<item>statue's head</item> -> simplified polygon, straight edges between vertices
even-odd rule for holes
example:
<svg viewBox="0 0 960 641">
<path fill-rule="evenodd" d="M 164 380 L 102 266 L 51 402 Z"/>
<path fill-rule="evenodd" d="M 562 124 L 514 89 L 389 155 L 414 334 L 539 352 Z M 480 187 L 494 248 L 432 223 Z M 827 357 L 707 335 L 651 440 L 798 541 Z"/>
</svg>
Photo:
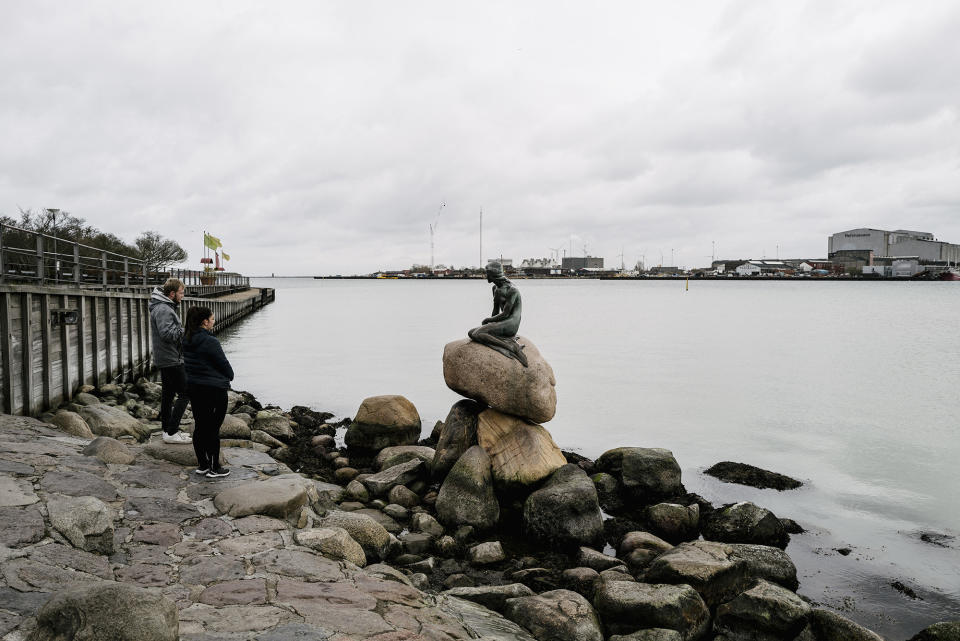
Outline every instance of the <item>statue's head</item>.
<svg viewBox="0 0 960 641">
<path fill-rule="evenodd" d="M 497 261 L 491 261 L 486 265 L 485 270 L 488 282 L 494 282 L 495 280 L 505 278 L 504 271 L 501 263 Z"/>
</svg>

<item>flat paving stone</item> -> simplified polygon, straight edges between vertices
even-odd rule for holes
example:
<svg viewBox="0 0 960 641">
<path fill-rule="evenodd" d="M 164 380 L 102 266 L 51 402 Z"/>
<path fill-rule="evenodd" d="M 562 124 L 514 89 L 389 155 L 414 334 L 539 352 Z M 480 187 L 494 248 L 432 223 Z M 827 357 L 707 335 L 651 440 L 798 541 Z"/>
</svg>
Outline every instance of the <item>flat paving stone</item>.
<svg viewBox="0 0 960 641">
<path fill-rule="evenodd" d="M 173 523 L 158 523 L 154 524 L 148 524 L 139 526 L 133 533 L 133 542 L 140 542 L 158 545 L 162 547 L 168 547 L 179 542 L 182 538 L 180 533 L 179 526 Z"/>
<path fill-rule="evenodd" d="M 138 465 L 120 473 L 113 475 L 115 479 L 128 486 L 152 488 L 180 488 L 186 485 L 187 481 L 180 478 L 181 467 L 172 465 L 163 465 L 154 464 L 150 465 Z"/>
<path fill-rule="evenodd" d="M 275 606 L 265 605 L 212 607 L 204 604 L 198 604 L 179 611 L 180 631 L 181 637 L 191 634 L 199 634 L 207 632 L 226 635 L 235 634 L 244 634 L 244 638 L 249 638 L 250 633 L 273 628 L 282 623 L 287 623 L 300 618 L 288 611 Z"/>
<path fill-rule="evenodd" d="M 9 586 L 17 590 L 25 591 L 55 592 L 72 585 L 102 581 L 99 577 L 78 571 L 72 571 L 25 558 L 19 558 L 5 562 L 2 567 L 3 576 Z"/>
<path fill-rule="evenodd" d="M 139 497 L 127 498 L 124 507 L 124 517 L 129 520 L 140 521 L 158 521 L 178 524 L 185 520 L 200 516 L 199 510 L 192 505 L 163 498 Z"/>
<path fill-rule="evenodd" d="M 249 480 L 235 474 L 231 469 L 231 476 L 218 479 L 204 479 L 189 485 L 186 490 L 187 496 L 193 501 L 198 501 L 207 498 L 212 498 L 224 490 L 244 484 Z"/>
<path fill-rule="evenodd" d="M 307 624 L 285 624 L 258 635 L 257 641 L 327 641 L 336 633 L 325 628 L 320 627 Z"/>
<path fill-rule="evenodd" d="M 14 478 L 10 476 L 5 475 L 0 477 L 0 507 L 31 505 L 38 502 L 39 498 L 34 491 L 32 483 L 27 480 Z"/>
<path fill-rule="evenodd" d="M 41 487 L 45 492 L 62 494 L 70 496 L 93 496 L 105 501 L 115 500 L 118 496 L 117 488 L 97 475 L 88 472 L 76 470 L 54 470 L 44 474 L 41 481 Z"/>
<path fill-rule="evenodd" d="M 224 448 L 222 451 L 233 467 L 251 467 L 263 465 L 276 465 L 277 461 L 265 453 L 260 452 L 251 448 Z"/>
<path fill-rule="evenodd" d="M 223 539 L 215 545 L 225 554 L 232 554 L 240 556 L 254 554 L 282 547 L 284 543 L 282 538 L 278 532 L 265 532 L 247 535 Z"/>
<path fill-rule="evenodd" d="M 129 566 L 117 568 L 115 573 L 117 581 L 125 583 L 132 583 L 144 588 L 157 587 L 163 587 L 173 582 L 172 576 L 173 568 L 169 566 L 164 565 L 141 563 L 136 563 Z"/>
<path fill-rule="evenodd" d="M 267 602 L 266 579 L 260 578 L 228 581 L 205 588 L 198 598 L 198 602 L 214 606 L 233 605 L 248 605 L 263 604 Z"/>
<path fill-rule="evenodd" d="M 0 610 L 0 636 L 5 635 L 19 626 L 23 622 L 23 617 L 17 614 L 7 612 Z"/>
<path fill-rule="evenodd" d="M 26 591 L 28 592 L 16 590 L 5 586 L 0 588 L 0 603 L 3 609 L 22 615 L 28 616 L 34 614 L 49 600 L 50 594 L 43 592 Z"/>
<path fill-rule="evenodd" d="M 225 555 L 221 556 L 203 556 L 186 559 L 180 564 L 180 582 L 189 585 L 201 585 L 208 586 L 215 583 L 243 578 L 246 574 L 246 567 L 242 559 L 234 556 Z"/>
<path fill-rule="evenodd" d="M 11 474 L 19 476 L 36 476 L 36 471 L 33 466 L 18 462 L 0 458 L 0 473 Z"/>
<path fill-rule="evenodd" d="M 282 520 L 271 517 L 260 515 L 251 515 L 233 520 L 233 526 L 242 534 L 246 534 L 270 531 L 277 531 L 289 529 L 288 524 Z"/>
<path fill-rule="evenodd" d="M 102 475 L 108 471 L 107 465 L 96 457 L 81 455 L 73 455 L 59 458 L 59 467 L 64 468 L 80 470 Z"/>
<path fill-rule="evenodd" d="M 129 563 L 173 564 L 174 562 L 170 557 L 165 554 L 165 547 L 151 544 L 143 544 L 141 545 L 133 545 L 129 547 Z"/>
<path fill-rule="evenodd" d="M 187 534 L 192 534 L 198 539 L 203 540 L 207 540 L 229 536 L 233 530 L 232 524 L 218 518 L 205 518 L 197 524 L 185 527 L 183 531 Z"/>
<path fill-rule="evenodd" d="M 45 533 L 45 526 L 43 517 L 37 508 L 33 506 L 22 507 L 12 506 L 0 507 L 0 544 L 9 547 L 18 547 L 40 541 Z"/>
<path fill-rule="evenodd" d="M 306 581 L 337 581 L 348 576 L 341 567 L 340 563 L 326 558 L 306 548 L 284 549 L 272 550 L 255 555 L 250 559 L 257 570 L 269 572 L 283 576 L 300 578 Z"/>
<path fill-rule="evenodd" d="M 212 555 L 214 551 L 212 547 L 208 542 L 195 540 L 186 540 L 172 546 L 167 549 L 168 553 L 182 558 L 207 555 Z"/>
<path fill-rule="evenodd" d="M 43 563 L 73 569 L 108 580 L 113 580 L 114 576 L 109 560 L 104 556 L 88 552 L 57 543 L 32 547 L 29 551 L 29 559 Z"/>
</svg>

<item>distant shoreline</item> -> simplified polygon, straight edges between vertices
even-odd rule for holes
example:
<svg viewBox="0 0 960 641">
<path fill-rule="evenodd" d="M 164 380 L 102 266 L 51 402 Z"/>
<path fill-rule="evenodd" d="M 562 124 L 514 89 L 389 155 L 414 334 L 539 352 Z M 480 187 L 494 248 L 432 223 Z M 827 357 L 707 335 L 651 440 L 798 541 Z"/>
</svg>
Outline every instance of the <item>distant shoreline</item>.
<svg viewBox="0 0 960 641">
<path fill-rule="evenodd" d="M 787 277 L 741 276 L 734 277 L 716 276 L 689 277 L 685 276 L 626 277 L 612 276 L 526 276 L 510 275 L 510 280 L 593 280 L 616 281 L 684 281 L 688 280 L 693 282 L 708 281 L 736 282 L 743 281 L 784 282 L 826 282 L 845 281 L 868 282 L 951 282 L 931 279 L 924 279 L 897 277 L 865 277 L 847 276 L 825 277 Z M 438 281 L 483 280 L 482 276 L 468 277 L 434 277 L 430 276 L 420 277 L 384 278 L 373 276 L 356 275 L 356 276 L 255 276 L 250 278 L 291 278 L 325 280 L 389 280 L 412 281 Z"/>
</svg>

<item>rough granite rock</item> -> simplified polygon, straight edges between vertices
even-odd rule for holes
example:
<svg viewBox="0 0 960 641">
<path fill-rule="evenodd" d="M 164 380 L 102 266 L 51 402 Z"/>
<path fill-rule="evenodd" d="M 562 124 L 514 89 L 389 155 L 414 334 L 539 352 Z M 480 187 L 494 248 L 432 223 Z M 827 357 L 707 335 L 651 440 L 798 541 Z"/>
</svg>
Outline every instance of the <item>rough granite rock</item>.
<svg viewBox="0 0 960 641">
<path fill-rule="evenodd" d="M 603 547 L 603 524 L 596 491 L 592 481 L 582 469 L 573 464 L 566 464 L 555 471 L 541 488 L 531 493 L 523 505 L 523 531 L 525 535 L 552 546 L 571 548 L 582 546 Z"/>
<path fill-rule="evenodd" d="M 353 421 L 348 428 L 345 437 L 345 442 L 348 447 L 369 451 L 379 451 L 386 447 L 416 444 L 420 436 L 421 421 L 415 406 L 405 397 L 397 395 L 368 397 L 362 403 Z"/>
<path fill-rule="evenodd" d="M 429 466 L 435 457 L 435 449 L 426 446 L 408 445 L 406 446 L 395 446 L 385 448 L 378 453 L 374 460 L 374 465 L 377 470 L 383 470 L 402 463 L 415 459 L 419 459 Z"/>
<path fill-rule="evenodd" d="M 539 425 L 529 423 L 520 418 L 502 413 L 493 409 L 487 409 L 478 416 L 478 443 L 487 453 L 491 460 L 492 475 L 498 487 L 510 488 L 534 485 L 549 476 L 566 463 L 566 459 L 546 429 Z"/>
<path fill-rule="evenodd" d="M 795 638 L 805 626 L 811 609 L 809 605 L 794 593 L 778 585 L 760 579 L 751 589 L 742 593 L 729 602 L 722 604 L 717 608 L 713 629 L 715 633 L 723 634 L 733 639 L 744 637 L 758 637 L 765 635 L 774 638 Z"/>
<path fill-rule="evenodd" d="M 471 399 L 464 399 L 454 404 L 450 410 L 444 422 L 444 427 L 438 439 L 434 458 L 431 466 L 432 476 L 437 481 L 442 481 L 460 457 L 470 448 L 478 444 L 477 435 L 479 414 L 485 409 L 483 405 Z"/>
<path fill-rule="evenodd" d="M 81 407 L 78 413 L 87 424 L 93 434 L 115 438 L 123 436 L 131 436 L 138 441 L 143 442 L 149 439 L 151 432 L 149 426 L 142 423 L 122 409 L 98 403 Z"/>
<path fill-rule="evenodd" d="M 444 347 L 443 360 L 444 380 L 449 388 L 466 397 L 480 402 L 504 413 L 525 418 L 536 423 L 548 422 L 554 417 L 556 410 L 556 382 L 553 370 L 530 340 L 523 337 L 516 337 L 528 359 L 528 367 L 523 367 L 517 360 L 508 357 L 482 344 L 466 339 L 451 342 Z"/>
<path fill-rule="evenodd" d="M 275 438 L 285 443 L 290 442 L 296 436 L 288 419 L 282 415 L 272 411 L 266 410 L 258 412 L 254 421 L 250 427 L 251 431 L 262 431 Z"/>
<path fill-rule="evenodd" d="M 110 582 L 69 588 L 53 595 L 37 614 L 37 625 L 27 641 L 52 641 L 109 639 L 113 641 L 177 641 L 179 634 L 178 612 L 175 603 L 161 594 L 132 585 Z"/>
<path fill-rule="evenodd" d="M 58 495 L 50 495 L 47 500 L 47 508 L 51 526 L 57 530 L 76 548 L 108 555 L 114 552 L 114 511 L 102 501 L 93 497 L 74 497 Z"/>
<path fill-rule="evenodd" d="M 446 476 L 438 494 L 435 506 L 439 520 L 447 527 L 454 529 L 463 525 L 471 525 L 479 531 L 491 530 L 499 521 L 500 509 L 493 488 L 490 459 L 484 449 L 475 445 L 467 450 L 460 458 Z"/>
<path fill-rule="evenodd" d="M 346 530 L 340 527 L 328 527 L 302 530 L 298 531 L 295 536 L 296 541 L 300 544 L 315 550 L 329 558 L 337 560 L 346 560 L 360 567 L 366 566 L 366 557 L 362 547 L 349 534 Z"/>
<path fill-rule="evenodd" d="M 219 493 L 214 499 L 214 505 L 220 512 L 236 518 L 253 514 L 259 514 L 281 518 L 286 518 L 299 511 L 309 500 L 309 489 L 313 486 L 310 481 L 301 477 L 294 478 L 288 475 L 284 475 L 265 480 L 247 482 Z"/>
<path fill-rule="evenodd" d="M 629 634 L 643 628 L 666 628 L 680 632 L 684 641 L 700 638 L 707 632 L 710 620 L 710 612 L 707 605 L 696 591 L 688 585 L 675 585 L 653 584 L 622 581 L 612 581 L 601 584 L 598 588 L 593 604 L 608 630 L 618 634 Z"/>
<path fill-rule="evenodd" d="M 115 439 L 104 436 L 97 437 L 82 450 L 82 455 L 95 457 L 105 463 L 109 463 L 127 465 L 131 464 L 135 460 L 135 456 L 125 444 Z"/>
<path fill-rule="evenodd" d="M 65 410 L 59 410 L 51 420 L 51 424 L 55 425 L 68 434 L 81 438 L 93 439 L 94 435 L 87 423 L 79 414 Z"/>
<path fill-rule="evenodd" d="M 393 466 L 363 479 L 363 483 L 373 496 L 386 496 L 390 489 L 398 485 L 406 485 L 418 479 L 426 477 L 427 472 L 426 463 L 419 458 L 415 458 Z"/>
<path fill-rule="evenodd" d="M 907 641 L 955 641 L 960 639 L 960 620 L 949 622 L 945 621 L 936 623 L 924 629 Z"/>
<path fill-rule="evenodd" d="M 683 494 L 680 467 L 670 450 L 658 448 L 621 447 L 606 451 L 596 462 L 596 467 L 601 472 L 609 473 L 620 480 L 622 492 L 629 500 L 643 504 L 651 504 L 660 499 Z"/>
<path fill-rule="evenodd" d="M 251 429 L 246 421 L 237 415 L 227 414 L 220 429 L 220 439 L 250 439 L 251 435 Z"/>
<path fill-rule="evenodd" d="M 700 529 L 699 508 L 698 504 L 684 505 L 673 503 L 660 503 L 647 507 L 646 520 L 653 531 L 664 539 L 672 543 L 694 540 L 699 538 Z M 708 535 L 707 539 L 713 540 Z"/>
<path fill-rule="evenodd" d="M 556 641 L 604 641 L 599 618 L 588 600 L 576 592 L 562 589 L 544 592 L 538 595 L 513 598 L 506 601 L 504 613 L 509 619 L 529 630 L 535 638 Z"/>
<path fill-rule="evenodd" d="M 362 547 L 367 559 L 377 561 L 385 559 L 391 543 L 390 534 L 382 525 L 367 515 L 359 514 L 337 510 L 332 510 L 317 522 L 317 526 L 324 528 L 338 527 L 343 529 Z"/>
<path fill-rule="evenodd" d="M 648 582 L 690 585 L 698 591 L 709 605 L 715 606 L 730 600 L 751 586 L 758 579 L 764 579 L 794 590 L 798 587 L 795 565 L 781 549 L 766 546 L 699 541 L 681 544 L 655 558 L 643 574 L 643 580 Z"/>
<path fill-rule="evenodd" d="M 512 583 L 514 584 L 467 587 L 458 587 L 446 590 L 442 594 L 467 600 L 484 606 L 492 610 L 502 613 L 508 599 L 530 596 L 536 594 L 528 587 L 520 583 Z"/>
<path fill-rule="evenodd" d="M 706 521 L 703 527 L 704 538 L 708 540 L 732 543 L 747 543 L 773 546 L 784 549 L 789 541 L 789 537 L 782 522 L 774 513 L 749 501 L 726 505 L 714 511 Z"/>
</svg>

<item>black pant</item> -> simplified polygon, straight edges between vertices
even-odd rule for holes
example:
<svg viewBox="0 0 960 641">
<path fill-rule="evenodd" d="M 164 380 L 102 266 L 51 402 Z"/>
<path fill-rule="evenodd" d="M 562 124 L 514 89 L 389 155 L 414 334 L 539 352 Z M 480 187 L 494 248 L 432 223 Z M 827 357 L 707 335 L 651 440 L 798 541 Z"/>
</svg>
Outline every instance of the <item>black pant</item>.
<svg viewBox="0 0 960 641">
<path fill-rule="evenodd" d="M 195 427 L 193 435 L 193 444 L 200 469 L 220 468 L 219 454 L 220 446 L 219 431 L 225 417 L 227 404 L 227 390 L 209 386 L 192 384 L 187 387 L 195 421 Z"/>
<path fill-rule="evenodd" d="M 171 435 L 176 434 L 179 430 L 179 425 L 189 401 L 187 394 L 186 376 L 183 364 L 160 368 L 162 390 L 160 412 L 161 424 L 165 433 Z M 176 403 L 173 402 L 176 395 Z"/>
</svg>

